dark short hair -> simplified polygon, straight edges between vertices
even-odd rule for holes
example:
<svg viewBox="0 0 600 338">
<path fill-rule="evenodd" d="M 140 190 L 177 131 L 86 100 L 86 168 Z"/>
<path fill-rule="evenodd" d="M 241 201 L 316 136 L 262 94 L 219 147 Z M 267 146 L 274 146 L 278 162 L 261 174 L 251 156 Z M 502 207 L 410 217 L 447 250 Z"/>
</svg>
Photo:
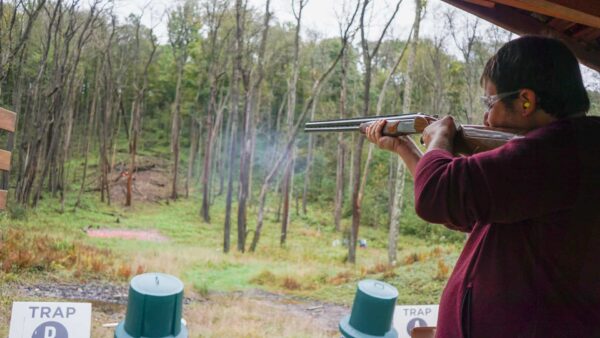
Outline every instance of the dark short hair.
<svg viewBox="0 0 600 338">
<path fill-rule="evenodd" d="M 497 53 L 489 59 L 485 66 L 481 79 L 481 83 L 488 80 L 496 86 L 498 93 L 509 92 L 521 89 L 532 89 L 540 99 L 538 104 L 549 114 L 558 118 L 563 118 L 588 112 L 590 105 L 590 101 L 583 83 L 581 73 L 578 62 L 572 51 L 562 42 L 553 38 L 538 36 L 524 36 L 507 43 L 499 49 Z"/>
</svg>

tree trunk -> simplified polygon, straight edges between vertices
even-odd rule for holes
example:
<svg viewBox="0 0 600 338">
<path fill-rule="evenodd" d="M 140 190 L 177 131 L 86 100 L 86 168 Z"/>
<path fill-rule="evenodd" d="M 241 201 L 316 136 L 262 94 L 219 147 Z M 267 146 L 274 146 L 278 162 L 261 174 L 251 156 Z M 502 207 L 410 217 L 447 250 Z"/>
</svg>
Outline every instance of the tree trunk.
<svg viewBox="0 0 600 338">
<path fill-rule="evenodd" d="M 406 169 L 401 158 L 398 157 L 398 162 L 397 166 L 396 179 L 394 187 L 395 195 L 394 193 L 395 198 L 393 198 L 392 213 L 389 230 L 388 241 L 388 264 L 391 266 L 395 266 L 397 261 L 397 243 L 400 220 L 402 213 L 402 208 L 404 200 L 404 192 Z"/>
<path fill-rule="evenodd" d="M 156 51 L 157 47 L 152 36 L 152 32 L 150 32 L 150 40 L 152 44 L 152 49 L 148 59 L 143 70 L 141 85 L 137 83 L 137 76 L 134 82 L 135 94 L 134 101 L 132 106 L 131 123 L 131 132 L 129 136 L 129 142 L 130 162 L 127 179 L 126 201 L 125 206 L 132 206 L 132 198 L 133 178 L 136 165 L 137 144 L 139 135 L 141 131 L 142 110 L 142 106 L 148 82 L 148 77 L 149 69 Z M 136 55 L 135 60 L 139 63 L 140 43 L 140 38 L 139 36 L 140 24 L 137 20 L 136 31 Z"/>
<path fill-rule="evenodd" d="M 97 105 L 97 101 L 99 96 L 100 84 L 100 78 L 101 80 L 100 72 L 103 65 L 104 59 L 102 58 L 97 64 L 96 70 L 94 74 L 94 89 L 92 99 L 89 108 L 90 114 L 89 112 L 88 123 L 85 135 L 84 158 L 84 162 L 81 185 L 79 191 L 76 202 L 74 208 L 76 209 L 80 206 L 81 200 L 85 185 L 87 176 L 88 162 L 92 133 L 93 128 L 96 117 L 95 116 Z"/>
<path fill-rule="evenodd" d="M 299 76 L 299 63 L 300 37 L 302 13 L 308 1 L 306 0 L 299 0 L 299 6 L 297 14 L 294 7 L 294 13 L 296 20 L 296 25 L 294 51 L 292 71 L 292 75 L 288 82 L 287 124 L 288 135 L 294 124 L 294 119 L 297 95 L 297 84 Z M 293 146 L 286 161 L 285 172 L 283 177 L 284 181 L 282 185 L 283 205 L 280 244 L 281 246 L 285 245 L 289 223 L 289 203 L 291 191 L 293 187 L 292 181 L 294 168 L 293 164 L 295 156 Z"/>
<path fill-rule="evenodd" d="M 396 262 L 397 241 L 399 224 L 401 216 L 401 212 L 403 205 L 405 177 L 405 167 L 401 159 L 398 158 L 396 177 L 394 186 L 395 194 L 393 195 L 392 210 L 392 215 L 389 228 L 388 245 L 388 262 L 390 266 L 394 266 Z M 412 76 L 419 38 L 419 31 L 422 14 L 422 0 L 415 0 L 416 5 L 415 12 L 415 20 L 413 26 L 413 37 L 407 65 L 403 104 L 403 113 L 409 113 L 411 108 L 412 80 Z"/>
<path fill-rule="evenodd" d="M 210 86 L 210 94 L 207 109 L 206 129 L 207 133 L 204 151 L 204 158 L 201 181 L 202 191 L 202 198 L 200 214 L 205 223 L 210 223 L 210 210 L 212 191 L 212 179 L 213 167 L 220 165 L 220 161 L 214 161 L 220 159 L 219 155 L 223 153 L 220 146 L 222 138 L 221 125 L 225 103 L 218 106 L 219 84 L 219 79 L 222 74 L 220 66 L 221 64 L 220 60 L 226 60 L 222 63 L 227 63 L 227 57 L 222 54 L 223 48 L 227 43 L 227 41 L 221 42 L 218 38 L 223 19 L 229 5 L 225 2 L 212 1 L 206 4 L 206 26 L 208 29 L 208 55 L 207 70 Z M 223 101 L 227 102 L 228 94 Z M 222 174 L 219 170 L 221 178 Z"/>
<path fill-rule="evenodd" d="M 364 136 L 360 135 L 357 142 L 354 152 L 354 163 L 353 165 L 354 169 L 353 186 L 352 205 L 353 209 L 352 216 L 352 223 L 348 255 L 348 262 L 352 263 L 356 263 L 356 246 L 358 238 L 361 213 L 362 196 L 360 196 L 361 166 L 362 149 L 364 142 Z"/>
<path fill-rule="evenodd" d="M 207 121 L 207 132 L 208 134 L 204 154 L 204 159 L 202 175 L 202 195 L 201 216 L 205 223 L 210 223 L 210 211 L 209 213 L 210 205 L 209 201 L 210 181 L 209 179 L 212 167 L 212 149 L 214 145 L 214 140 L 216 135 L 216 131 L 220 130 L 220 125 L 215 121 L 213 126 L 212 113 L 214 110 L 216 105 L 217 89 L 216 79 L 211 79 L 210 97 L 208 106 Z"/>
<path fill-rule="evenodd" d="M 308 189 L 310 182 L 310 178 L 311 168 L 313 157 L 313 134 L 311 133 L 308 140 L 307 160 L 304 180 L 304 184 L 302 198 L 302 211 L 306 216 L 307 210 L 306 211 L 307 202 Z M 318 96 L 313 102 L 311 110 L 310 119 L 314 120 L 315 113 L 318 100 Z"/>
<path fill-rule="evenodd" d="M 23 176 L 22 180 L 18 180 L 18 184 L 16 188 L 16 200 L 21 204 L 25 205 L 29 203 L 34 183 L 37 177 L 44 145 L 44 137 L 48 122 L 46 114 L 42 113 L 42 98 L 43 94 L 40 94 L 42 83 L 41 83 L 48 67 L 48 63 L 49 53 L 52 47 L 53 27 L 59 16 L 58 12 L 61 7 L 60 1 L 54 7 L 50 16 L 46 28 L 46 35 L 42 44 L 43 48 L 40 58 L 39 65 L 35 79 L 29 85 L 28 96 L 28 102 L 25 109 L 30 111 L 31 115 L 29 119 L 31 123 L 25 124 L 21 147 L 26 152 L 22 162 L 23 168 Z M 13 14 L 13 21 L 17 13 L 17 7 L 15 7 Z M 27 112 L 23 115 L 27 116 Z"/>
<path fill-rule="evenodd" d="M 395 193 L 396 193 L 394 184 L 395 180 L 395 175 L 397 171 L 396 165 L 397 161 L 397 157 L 394 153 L 390 155 L 388 161 L 388 176 L 386 186 L 390 188 L 388 196 L 388 220 L 391 222 L 393 211 L 393 206 L 395 199 Z"/>
<path fill-rule="evenodd" d="M 345 155 L 345 150 L 343 133 L 339 133 L 338 135 L 336 163 L 336 185 L 334 203 L 334 218 L 335 230 L 339 232 L 341 229 L 341 217 L 344 199 L 344 177 Z M 346 50 L 342 56 L 341 71 L 341 84 L 339 104 L 339 119 L 345 119 L 346 111 L 348 84 L 347 76 L 348 62 L 348 54 Z"/>
<path fill-rule="evenodd" d="M 344 178 L 345 156 L 345 148 L 342 133 L 339 133 L 338 138 L 337 156 L 336 171 L 336 188 L 334 204 L 334 219 L 335 229 L 338 233 L 341 229 L 341 219 L 344 197 Z"/>
<path fill-rule="evenodd" d="M 402 109 L 404 113 L 409 113 L 411 108 L 412 94 L 412 74 L 416 57 L 417 49 L 419 41 L 419 37 L 420 25 L 422 13 L 422 0 L 415 0 L 415 18 L 413 26 L 413 38 L 411 42 L 411 47 L 407 63 L 407 74 L 405 82 L 403 101 L 403 109 Z"/>
<path fill-rule="evenodd" d="M 230 137 L 232 124 L 230 122 L 223 126 L 223 129 L 219 135 L 219 149 L 221 149 L 217 158 L 216 168 L 218 168 L 217 172 L 219 173 L 219 188 L 217 193 L 217 197 L 223 195 L 224 191 L 224 186 L 226 167 L 227 156 L 231 141 Z"/>
<path fill-rule="evenodd" d="M 171 126 L 171 141 L 172 163 L 172 172 L 173 178 L 172 180 L 171 199 L 176 200 L 177 198 L 177 186 L 179 165 L 180 129 L 180 125 L 181 117 L 180 119 L 181 101 L 181 85 L 183 74 L 183 70 L 185 59 L 183 59 L 177 61 L 177 80 L 175 96 L 175 100 L 173 106 Z"/>
<path fill-rule="evenodd" d="M 100 134 L 101 141 L 100 141 L 101 185 L 101 201 L 104 201 L 105 195 L 106 192 L 107 203 L 110 205 L 110 193 L 108 175 L 110 171 L 110 165 L 108 159 L 109 139 L 111 123 L 113 104 L 112 104 L 114 97 L 112 60 L 111 53 L 106 53 L 107 59 L 107 63 L 105 69 L 105 97 L 103 101 L 104 109 Z M 112 25 L 112 29 L 107 48 L 109 51 L 112 46 L 113 39 L 116 34 L 117 29 L 115 21 L 113 20 Z"/>
<path fill-rule="evenodd" d="M 191 141 L 187 173 L 186 177 L 185 190 L 185 197 L 189 198 L 190 183 L 192 179 L 192 175 L 195 161 L 199 146 L 199 136 L 200 138 L 199 131 L 200 127 L 199 124 L 193 116 L 190 116 L 190 135 Z"/>
<path fill-rule="evenodd" d="M 376 109 L 376 116 L 380 116 L 384 105 L 385 97 L 386 92 L 391 80 L 402 60 L 407 49 L 408 45 L 411 40 L 414 27 L 414 25 L 409 34 L 408 40 L 398 57 L 394 65 L 385 80 L 379 95 L 377 104 Z M 363 175 L 360 187 L 361 196 L 366 186 L 367 179 L 371 161 L 372 161 L 372 155 L 374 148 L 374 144 L 369 143 L 367 158 L 365 162 Z M 404 113 L 408 113 L 408 111 L 404 111 Z"/>
<path fill-rule="evenodd" d="M 259 92 L 264 73 L 263 64 L 263 60 L 266 49 L 267 38 L 268 36 L 269 22 L 271 15 L 269 10 L 270 0 L 266 0 L 266 5 L 261 43 L 257 61 L 257 71 L 254 78 L 250 79 L 250 87 L 245 96 L 245 107 L 243 123 L 244 123 L 240 161 L 240 182 L 238 197 L 238 250 L 244 253 L 245 249 L 247 222 L 247 202 L 250 189 L 250 175 L 252 151 L 252 129 L 253 121 L 254 101 Z M 241 48 L 239 51 L 240 64 L 241 66 Z M 243 42 L 240 36 L 239 44 L 243 46 Z"/>
<path fill-rule="evenodd" d="M 354 13 L 346 28 L 343 36 L 341 48 L 336 58 L 326 71 L 320 77 L 313 85 L 311 96 L 309 98 L 306 102 L 303 110 L 298 120 L 291 131 L 285 148 L 282 155 L 274 161 L 274 165 L 264 179 L 259 198 L 259 205 L 257 221 L 257 225 L 251 246 L 250 251 L 255 252 L 261 233 L 263 224 L 266 199 L 266 195 L 271 181 L 284 161 L 289 155 L 294 145 L 296 137 L 311 105 L 316 95 L 320 90 L 322 85 L 339 61 L 347 46 L 350 27 L 351 27 L 359 7 L 357 6 L 356 10 Z"/>
<path fill-rule="evenodd" d="M 242 68 L 242 51 L 243 47 L 242 43 L 243 27 L 243 19 L 245 8 L 241 0 L 236 0 L 235 8 L 236 22 L 236 34 L 235 45 L 236 47 L 235 60 L 232 65 L 232 73 L 231 118 L 230 116 L 231 124 L 230 142 L 228 163 L 229 165 L 225 217 L 225 227 L 224 252 L 228 252 L 230 248 L 231 214 L 233 196 L 233 180 L 235 159 L 237 151 L 238 136 L 237 127 L 237 123 L 239 112 L 239 89 L 241 77 L 240 71 Z M 242 246 L 244 234 L 241 233 L 238 227 L 238 251 L 243 252 L 244 248 Z"/>
<path fill-rule="evenodd" d="M 259 110 L 261 106 L 261 99 L 262 97 L 259 90 L 257 102 L 254 114 L 255 117 L 253 123 L 251 130 L 252 135 L 251 136 L 251 144 L 250 149 L 251 149 L 249 170 L 248 179 L 250 183 L 248 188 L 248 195 L 249 203 L 252 204 L 253 199 L 252 195 L 252 191 L 253 173 L 256 150 L 256 143 L 258 127 L 259 123 L 261 123 L 261 117 L 259 113 Z"/>
<path fill-rule="evenodd" d="M 363 116 L 368 116 L 370 108 L 370 91 L 372 71 L 372 60 L 377 54 L 382 41 L 391 23 L 397 14 L 402 1 L 398 1 L 394 11 L 383 30 L 377 42 L 374 46 L 372 53 L 369 49 L 369 44 L 366 37 L 364 20 L 369 0 L 364 0 L 360 21 L 361 40 L 363 61 L 365 69 L 363 76 L 364 89 L 363 94 L 363 108 L 362 110 Z M 362 150 L 364 142 L 364 136 L 360 135 L 354 151 L 354 162 L 353 166 L 354 170 L 352 203 L 353 207 L 352 227 L 349 246 L 348 261 L 354 264 L 356 261 L 356 242 L 358 239 L 358 233 L 360 222 L 361 212 L 361 208 L 363 193 L 361 189 L 361 164 Z"/>
</svg>

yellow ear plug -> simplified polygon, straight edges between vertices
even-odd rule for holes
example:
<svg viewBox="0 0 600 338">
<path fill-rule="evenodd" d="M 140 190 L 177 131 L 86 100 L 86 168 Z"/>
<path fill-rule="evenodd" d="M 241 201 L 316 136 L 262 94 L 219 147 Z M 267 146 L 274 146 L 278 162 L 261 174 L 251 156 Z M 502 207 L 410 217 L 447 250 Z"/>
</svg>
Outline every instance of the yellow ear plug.
<svg viewBox="0 0 600 338">
<path fill-rule="evenodd" d="M 530 107 L 530 102 L 524 102 L 523 104 L 523 108 L 527 109 L 528 108 Z"/>
</svg>

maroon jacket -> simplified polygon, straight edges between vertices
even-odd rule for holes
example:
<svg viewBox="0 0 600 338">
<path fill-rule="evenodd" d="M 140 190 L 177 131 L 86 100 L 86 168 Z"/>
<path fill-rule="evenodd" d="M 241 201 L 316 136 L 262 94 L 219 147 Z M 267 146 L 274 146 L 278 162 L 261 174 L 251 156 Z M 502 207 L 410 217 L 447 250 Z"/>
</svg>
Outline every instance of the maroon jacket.
<svg viewBox="0 0 600 338">
<path fill-rule="evenodd" d="M 600 337 L 600 118 L 584 117 L 575 119 L 561 120 L 530 132 L 522 139 L 514 140 L 497 149 L 467 157 L 454 157 L 444 150 L 428 151 L 418 163 L 415 181 L 415 199 L 417 214 L 431 223 L 444 223 L 448 228 L 471 233 L 442 295 L 437 326 L 437 337 Z"/>
</svg>

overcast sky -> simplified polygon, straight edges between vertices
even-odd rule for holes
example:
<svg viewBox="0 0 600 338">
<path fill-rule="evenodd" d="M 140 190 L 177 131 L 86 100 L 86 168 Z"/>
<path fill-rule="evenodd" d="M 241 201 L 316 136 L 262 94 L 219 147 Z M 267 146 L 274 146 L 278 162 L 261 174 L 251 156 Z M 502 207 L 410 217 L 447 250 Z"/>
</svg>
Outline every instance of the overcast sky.
<svg viewBox="0 0 600 338">
<path fill-rule="evenodd" d="M 303 35 L 307 36 L 308 32 L 316 32 L 321 37 L 334 37 L 339 35 L 338 18 L 343 10 L 344 3 L 355 2 L 348 0 L 310 0 L 303 13 Z M 131 13 L 139 14 L 143 12 L 142 23 L 153 28 L 161 43 L 167 43 L 167 31 L 166 27 L 167 17 L 166 12 L 176 2 L 171 0 L 116 0 L 116 11 L 119 17 L 124 18 Z M 421 36 L 430 37 L 444 29 L 443 22 L 439 15 L 449 9 L 456 9 L 439 0 L 429 0 L 427 13 L 421 27 Z M 390 28 L 390 35 L 398 38 L 407 39 L 414 17 L 414 0 L 403 0 L 398 16 Z M 392 11 L 395 0 L 374 0 L 369 35 L 369 39 L 376 39 Z M 291 8 L 291 0 L 271 0 L 271 10 L 274 14 L 274 19 L 280 22 L 295 21 Z M 600 74 L 585 67 L 582 67 L 586 84 L 590 88 L 600 91 Z M 262 11 L 264 10 L 265 0 L 248 0 L 250 5 Z M 447 38 L 446 48 L 450 53 L 458 54 L 455 46 Z M 482 20 L 482 27 L 483 31 L 492 25 Z M 472 17 L 469 13 L 456 10 L 465 17 Z"/>
<path fill-rule="evenodd" d="M 304 35 L 308 31 L 316 31 L 323 37 L 332 37 L 338 35 L 338 18 L 341 14 L 344 2 L 343 0 L 310 0 L 303 13 Z M 166 42 L 166 10 L 172 7 L 174 2 L 166 0 L 116 0 L 116 11 L 122 19 L 130 13 L 140 14 L 145 7 L 142 23 L 150 27 L 154 27 L 157 34 L 162 42 Z M 410 30 L 414 17 L 414 0 L 403 0 L 398 16 L 392 27 L 392 34 L 396 37 L 405 38 Z M 375 0 L 371 23 L 372 30 L 370 34 L 373 38 L 377 37 L 393 8 L 395 2 L 391 0 Z M 291 8 L 291 0 L 271 0 L 271 9 L 274 13 L 275 20 L 282 22 L 294 20 Z M 422 31 L 425 36 L 436 28 L 436 21 L 429 13 L 423 22 Z M 428 6 L 431 12 L 434 7 L 443 9 L 451 7 L 438 0 L 431 0 Z M 263 11 L 265 0 L 249 0 L 250 5 Z"/>
</svg>

